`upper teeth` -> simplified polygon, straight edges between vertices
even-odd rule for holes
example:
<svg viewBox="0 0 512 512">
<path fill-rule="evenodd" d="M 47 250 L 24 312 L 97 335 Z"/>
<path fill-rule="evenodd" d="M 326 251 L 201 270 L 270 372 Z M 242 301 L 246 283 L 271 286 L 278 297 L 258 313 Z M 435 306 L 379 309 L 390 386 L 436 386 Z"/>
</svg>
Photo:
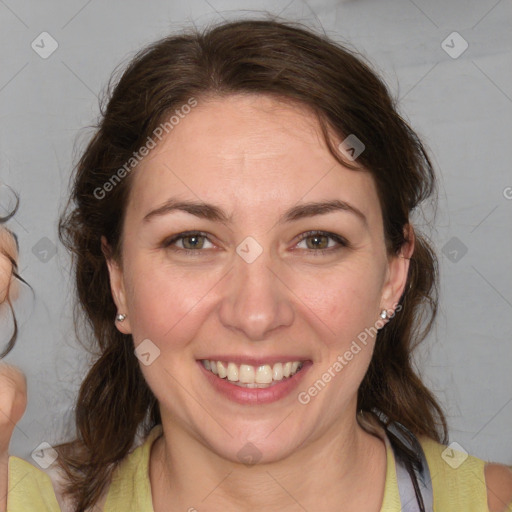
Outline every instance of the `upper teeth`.
<svg viewBox="0 0 512 512">
<path fill-rule="evenodd" d="M 282 363 L 276 363 L 272 366 L 268 364 L 261 365 L 256 367 L 251 365 L 245 364 L 238 365 L 232 362 L 226 362 L 210 360 L 203 360 L 201 361 L 205 368 L 215 374 L 232 382 L 238 382 L 246 384 L 269 384 L 274 381 L 278 381 L 293 375 L 302 367 L 302 363 L 298 361 Z"/>
</svg>

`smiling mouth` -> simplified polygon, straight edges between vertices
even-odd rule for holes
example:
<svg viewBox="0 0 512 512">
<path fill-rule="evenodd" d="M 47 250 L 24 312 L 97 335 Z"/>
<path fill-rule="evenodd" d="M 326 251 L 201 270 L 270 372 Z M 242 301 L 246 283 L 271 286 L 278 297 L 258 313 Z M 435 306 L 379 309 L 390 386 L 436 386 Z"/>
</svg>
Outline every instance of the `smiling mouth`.
<svg viewBox="0 0 512 512">
<path fill-rule="evenodd" d="M 204 359 L 200 361 L 206 370 L 208 370 L 219 378 L 226 380 L 235 385 L 247 388 L 268 388 L 292 377 L 302 369 L 304 365 L 304 361 L 297 361 L 279 362 L 272 365 L 266 364 L 255 366 L 247 364 L 237 364 L 232 362 L 209 360 Z"/>
</svg>

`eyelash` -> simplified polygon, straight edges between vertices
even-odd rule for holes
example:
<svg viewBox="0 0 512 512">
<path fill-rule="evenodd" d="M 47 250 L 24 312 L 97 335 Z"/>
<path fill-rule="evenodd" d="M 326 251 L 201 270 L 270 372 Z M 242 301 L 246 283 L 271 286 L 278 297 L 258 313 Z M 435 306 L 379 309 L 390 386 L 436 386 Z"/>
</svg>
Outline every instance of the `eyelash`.
<svg viewBox="0 0 512 512">
<path fill-rule="evenodd" d="M 309 231 L 302 234 L 297 244 L 306 239 L 317 236 L 323 236 L 330 238 L 338 243 L 338 247 L 333 247 L 326 249 L 305 249 L 311 254 L 318 255 L 319 253 L 322 255 L 332 253 L 339 250 L 344 247 L 346 248 L 350 247 L 349 242 L 344 238 L 333 233 L 315 230 L 317 231 Z M 166 248 L 189 255 L 193 255 L 195 256 L 204 251 L 201 249 L 192 249 L 172 248 L 171 246 L 176 242 L 182 239 L 192 237 L 203 237 L 208 239 L 208 234 L 200 231 L 190 231 L 181 233 L 163 242 L 161 247 Z"/>
<path fill-rule="evenodd" d="M 349 242 L 344 238 L 339 235 L 332 233 L 324 231 L 315 230 L 313 231 L 309 231 L 302 234 L 298 242 L 299 243 L 305 239 L 317 236 L 324 236 L 333 240 L 339 244 L 337 247 L 333 247 L 325 249 L 305 249 L 311 254 L 317 255 L 319 254 L 323 255 L 332 253 L 341 249 L 350 247 Z"/>
</svg>

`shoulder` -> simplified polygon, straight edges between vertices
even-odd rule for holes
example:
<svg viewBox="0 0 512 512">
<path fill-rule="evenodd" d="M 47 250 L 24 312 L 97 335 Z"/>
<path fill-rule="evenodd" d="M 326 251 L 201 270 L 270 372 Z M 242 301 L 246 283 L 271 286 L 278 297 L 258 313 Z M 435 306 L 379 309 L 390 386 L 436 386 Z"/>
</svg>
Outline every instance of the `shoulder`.
<svg viewBox="0 0 512 512">
<path fill-rule="evenodd" d="M 431 475 L 434 494 L 434 501 L 441 510 L 451 506 L 456 510 L 461 506 L 468 511 L 473 511 L 507 512 L 512 511 L 507 505 L 512 499 L 512 471 L 502 464 L 490 464 L 480 458 L 470 455 L 458 443 L 451 443 L 448 447 L 422 435 L 419 439 L 426 456 Z"/>
<path fill-rule="evenodd" d="M 501 464 L 493 463 L 487 463 L 484 468 L 485 478 L 488 496 L 488 504 L 490 512 L 505 512 L 512 509 L 512 468 Z"/>
<path fill-rule="evenodd" d="M 125 478 L 129 473 L 130 477 L 134 473 L 140 474 L 141 470 L 146 473 L 148 468 L 151 450 L 154 443 L 163 433 L 161 425 L 156 425 L 145 437 L 141 437 L 136 440 L 130 452 L 119 464 L 114 472 L 113 478 Z"/>
<path fill-rule="evenodd" d="M 62 493 L 64 481 L 62 476 L 56 467 L 49 468 L 44 471 L 21 458 L 10 456 L 8 466 L 8 496 L 7 511 L 12 512 L 64 512 L 73 510 L 68 501 Z M 126 512 L 145 510 L 151 510 L 151 491 L 148 470 L 150 453 L 152 444 L 162 433 L 161 426 L 155 426 L 145 439 L 140 439 L 134 448 L 121 462 L 114 473 L 112 480 L 101 501 L 101 510 L 107 511 L 116 511 L 121 509 Z"/>
<path fill-rule="evenodd" d="M 51 479 L 45 472 L 24 460 L 14 456 L 10 456 L 8 468 L 8 498 L 7 509 L 11 512 L 60 512 L 60 508 L 56 498 Z"/>
<path fill-rule="evenodd" d="M 161 425 L 156 425 L 147 436 L 119 465 L 114 472 L 106 497 L 105 503 L 104 512 L 112 512 L 122 510 L 125 512 L 137 512 L 143 510 L 152 510 L 151 486 L 149 478 L 149 463 L 152 444 L 162 435 L 162 429 Z"/>
</svg>

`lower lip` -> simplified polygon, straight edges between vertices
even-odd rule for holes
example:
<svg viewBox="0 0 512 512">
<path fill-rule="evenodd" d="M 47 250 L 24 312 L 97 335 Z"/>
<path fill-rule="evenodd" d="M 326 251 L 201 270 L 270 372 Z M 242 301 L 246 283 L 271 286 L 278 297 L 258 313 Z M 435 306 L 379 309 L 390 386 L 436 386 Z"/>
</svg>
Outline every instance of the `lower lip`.
<svg viewBox="0 0 512 512">
<path fill-rule="evenodd" d="M 228 398 L 233 401 L 242 404 L 266 404 L 278 401 L 292 393 L 297 387 L 312 364 L 311 361 L 304 362 L 302 369 L 291 377 L 286 378 L 267 388 L 247 388 L 236 385 L 225 379 L 220 378 L 204 367 L 201 361 L 197 361 L 203 373 L 214 389 Z"/>
</svg>

